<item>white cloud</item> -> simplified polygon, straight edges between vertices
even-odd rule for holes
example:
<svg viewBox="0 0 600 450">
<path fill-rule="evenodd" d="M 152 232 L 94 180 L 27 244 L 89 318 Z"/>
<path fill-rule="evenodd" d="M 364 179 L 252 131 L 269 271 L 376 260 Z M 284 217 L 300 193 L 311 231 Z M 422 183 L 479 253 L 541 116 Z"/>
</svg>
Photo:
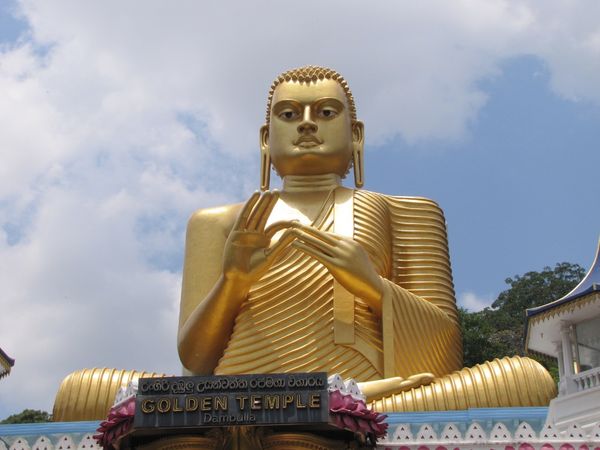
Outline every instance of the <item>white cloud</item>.
<svg viewBox="0 0 600 450">
<path fill-rule="evenodd" d="M 535 20 L 528 32 L 530 50 L 546 62 L 552 74 L 551 85 L 556 93 L 570 100 L 600 102 L 600 84 L 598 76 L 600 72 L 600 3 L 592 1 L 575 1 L 566 3 L 555 0 L 541 3 L 530 3 L 531 13 Z"/>
<path fill-rule="evenodd" d="M 458 295 L 457 301 L 459 306 L 464 308 L 472 312 L 480 311 L 487 307 L 491 306 L 495 299 L 492 295 L 480 296 L 473 292 L 468 291 L 462 293 Z"/>
<path fill-rule="evenodd" d="M 7 413 L 26 407 L 50 408 L 57 382 L 70 370 L 95 365 L 174 371 L 178 368 L 174 347 L 181 252 L 186 218 L 195 208 L 240 200 L 241 194 L 257 185 L 257 130 L 263 120 L 265 96 L 271 79 L 282 70 L 307 63 L 335 67 L 349 78 L 371 143 L 380 143 L 399 135 L 410 142 L 422 139 L 461 139 L 487 99 L 478 82 L 499 73 L 501 62 L 516 55 L 535 54 L 549 65 L 553 90 L 567 98 L 600 101 L 598 4 L 591 2 L 409 2 L 304 2 L 294 9 L 263 0 L 251 2 L 139 2 L 24 1 L 21 8 L 32 29 L 14 45 L 0 48 L 0 310 L 0 345 L 18 360 L 12 376 L 0 383 L 1 402 Z M 466 307 L 475 308 L 490 302 L 467 292 L 460 299 Z"/>
</svg>

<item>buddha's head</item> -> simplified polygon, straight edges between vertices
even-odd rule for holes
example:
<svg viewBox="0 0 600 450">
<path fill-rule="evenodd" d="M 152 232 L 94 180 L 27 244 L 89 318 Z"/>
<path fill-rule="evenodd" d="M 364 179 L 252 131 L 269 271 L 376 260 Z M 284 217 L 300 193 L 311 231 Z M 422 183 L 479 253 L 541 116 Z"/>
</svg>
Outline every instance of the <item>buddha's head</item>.
<svg viewBox="0 0 600 450">
<path fill-rule="evenodd" d="M 280 176 L 336 174 L 343 178 L 353 164 L 356 187 L 363 187 L 362 160 L 364 137 L 364 125 L 357 120 L 354 100 L 347 83 L 340 74 L 330 69 L 312 66 L 307 66 L 285 72 L 278 76 L 272 84 L 268 99 L 266 123 L 260 130 L 261 162 L 261 189 L 268 189 L 271 163 Z"/>
</svg>

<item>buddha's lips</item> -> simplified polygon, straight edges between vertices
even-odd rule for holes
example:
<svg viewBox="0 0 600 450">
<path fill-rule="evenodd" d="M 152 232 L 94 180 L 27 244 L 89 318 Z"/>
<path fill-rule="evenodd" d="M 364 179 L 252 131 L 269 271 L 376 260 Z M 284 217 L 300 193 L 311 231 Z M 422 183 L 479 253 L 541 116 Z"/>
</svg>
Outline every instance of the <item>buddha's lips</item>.
<svg viewBox="0 0 600 450">
<path fill-rule="evenodd" d="M 315 146 L 323 144 L 322 143 L 322 141 L 315 136 L 302 136 L 293 142 L 293 144 L 302 147 L 311 147 Z"/>
</svg>

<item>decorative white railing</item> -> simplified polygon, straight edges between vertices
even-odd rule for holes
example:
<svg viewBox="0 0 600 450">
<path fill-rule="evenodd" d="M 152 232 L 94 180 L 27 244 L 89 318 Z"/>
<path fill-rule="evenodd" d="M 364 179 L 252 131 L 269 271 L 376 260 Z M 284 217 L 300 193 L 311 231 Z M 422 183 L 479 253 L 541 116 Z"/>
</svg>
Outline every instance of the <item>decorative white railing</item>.
<svg viewBox="0 0 600 450">
<path fill-rule="evenodd" d="M 595 367 L 597 368 L 590 369 L 575 375 L 573 375 L 572 379 L 577 387 L 577 391 L 582 391 L 593 388 L 600 387 L 600 367 Z"/>
<path fill-rule="evenodd" d="M 92 433 L 88 433 L 84 435 L 77 433 L 69 433 L 61 435 L 39 435 L 0 437 L 0 450 L 103 450 L 94 439 Z"/>
<path fill-rule="evenodd" d="M 568 429 L 560 432 L 551 425 L 546 424 L 538 431 L 527 422 L 522 422 L 515 428 L 502 422 L 483 424 L 475 422 L 469 423 L 447 423 L 442 429 L 440 424 L 426 423 L 421 425 L 417 424 L 398 424 L 390 429 L 387 437 L 378 443 L 377 450 L 485 450 L 489 449 L 508 450 L 564 450 L 568 449 L 591 450 L 598 450 L 600 446 L 600 423 L 596 424 L 591 430 L 583 430 L 575 424 L 570 425 Z"/>
<path fill-rule="evenodd" d="M 573 423 L 566 431 L 559 432 L 550 425 L 545 425 L 540 429 L 522 421 L 516 426 L 508 419 L 507 423 L 490 421 L 486 423 L 471 422 L 455 423 L 393 424 L 390 428 L 387 436 L 378 442 L 377 450 L 485 450 L 489 449 L 508 450 L 576 450 L 596 450 L 600 448 L 600 422 L 590 430 L 584 430 Z M 94 440 L 91 433 L 67 433 L 60 435 L 45 434 L 39 435 L 30 435 L 0 436 L 0 450 L 103 450 Z"/>
</svg>

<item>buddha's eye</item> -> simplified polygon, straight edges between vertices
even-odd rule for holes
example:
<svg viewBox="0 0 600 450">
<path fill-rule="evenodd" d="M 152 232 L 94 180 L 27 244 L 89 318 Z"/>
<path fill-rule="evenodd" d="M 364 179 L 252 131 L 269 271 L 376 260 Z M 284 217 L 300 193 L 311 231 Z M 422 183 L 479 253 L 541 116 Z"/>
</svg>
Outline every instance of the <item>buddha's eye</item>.
<svg viewBox="0 0 600 450">
<path fill-rule="evenodd" d="M 299 113 L 291 109 L 285 109 L 278 114 L 279 118 L 283 119 L 284 120 L 293 120 L 299 117 Z"/>
<path fill-rule="evenodd" d="M 325 107 L 318 111 L 319 118 L 320 117 L 328 119 L 332 118 L 338 115 L 338 111 L 335 109 L 331 107 Z"/>
</svg>

